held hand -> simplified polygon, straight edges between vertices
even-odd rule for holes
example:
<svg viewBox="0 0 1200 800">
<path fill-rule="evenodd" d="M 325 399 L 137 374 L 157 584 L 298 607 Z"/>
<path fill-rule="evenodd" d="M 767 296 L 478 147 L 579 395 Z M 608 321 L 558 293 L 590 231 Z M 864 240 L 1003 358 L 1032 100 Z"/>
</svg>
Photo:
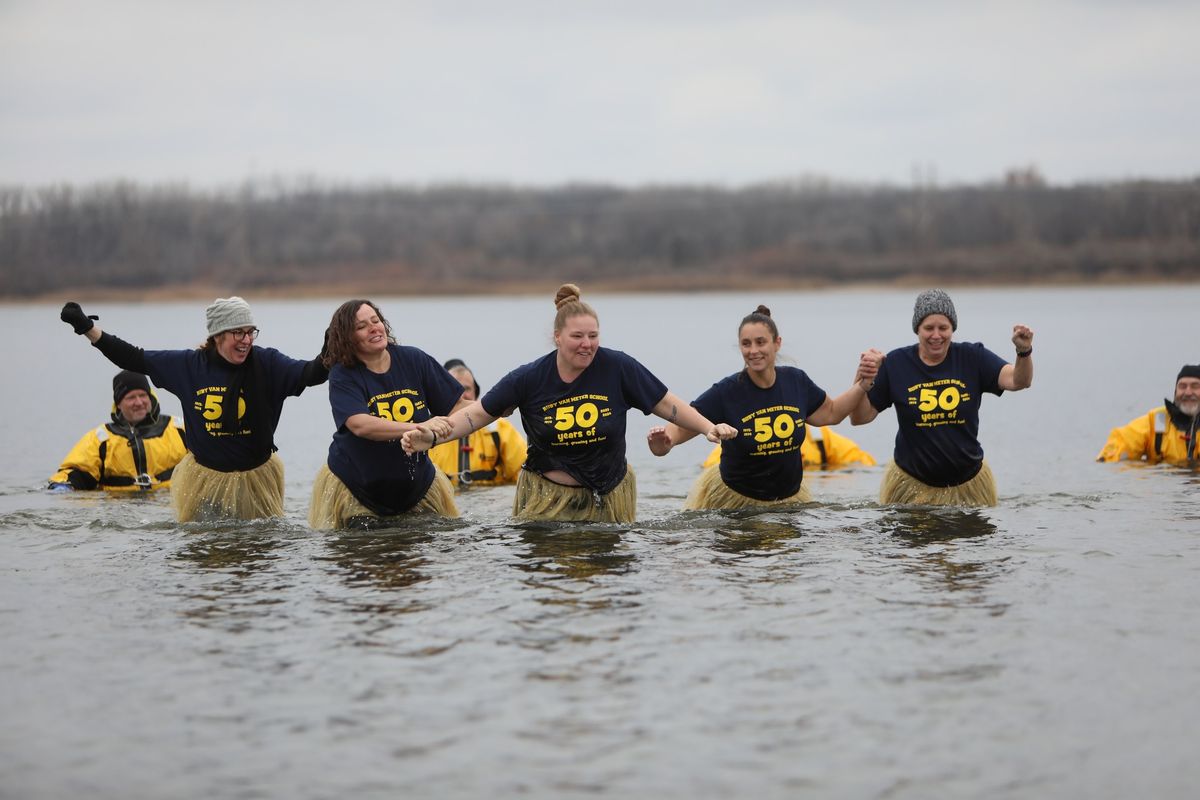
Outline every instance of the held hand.
<svg viewBox="0 0 1200 800">
<path fill-rule="evenodd" d="M 424 430 L 429 430 L 436 434 L 438 441 L 448 440 L 453 432 L 453 426 L 448 417 L 442 416 L 432 418 L 419 426 Z"/>
<path fill-rule="evenodd" d="M 1018 324 L 1013 326 L 1012 342 L 1018 353 L 1026 352 L 1032 349 L 1034 333 L 1029 327 L 1022 324 Z"/>
<path fill-rule="evenodd" d="M 725 423 L 719 423 L 712 428 L 706 435 L 707 440 L 714 443 L 735 438 L 739 435 L 737 429 Z"/>
<path fill-rule="evenodd" d="M 880 351 L 873 348 L 861 353 L 860 360 L 854 382 L 862 387 L 866 391 L 873 387 L 875 379 L 882 365 L 885 355 Z"/>
<path fill-rule="evenodd" d="M 673 448 L 673 443 L 667 433 L 665 426 L 656 426 L 651 427 L 647 435 L 647 443 L 650 450 L 655 456 L 665 456 Z"/>
<path fill-rule="evenodd" d="M 85 334 L 94 327 L 93 320 L 99 320 L 98 315 L 87 315 L 82 309 L 78 303 L 72 302 L 67 302 L 63 307 L 60 313 L 60 319 L 64 322 L 72 326 L 76 334 L 81 335 Z"/>
<path fill-rule="evenodd" d="M 433 434 L 420 428 L 415 428 L 404 433 L 401 438 L 401 445 L 406 455 L 412 455 L 426 451 L 431 447 L 433 440 Z"/>
</svg>

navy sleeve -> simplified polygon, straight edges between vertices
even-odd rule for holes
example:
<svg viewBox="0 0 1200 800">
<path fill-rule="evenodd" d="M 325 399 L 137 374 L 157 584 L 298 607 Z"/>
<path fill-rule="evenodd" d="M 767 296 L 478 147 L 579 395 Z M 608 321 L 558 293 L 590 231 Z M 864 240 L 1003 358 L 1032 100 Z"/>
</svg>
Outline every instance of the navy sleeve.
<svg viewBox="0 0 1200 800">
<path fill-rule="evenodd" d="M 651 414 L 653 409 L 668 393 L 668 387 L 632 356 L 614 351 L 621 359 L 622 390 L 629 407 L 639 409 L 645 414 Z"/>
<path fill-rule="evenodd" d="M 100 337 L 92 346 L 98 349 L 113 364 L 124 369 L 143 374 L 147 374 L 148 370 L 143 350 L 107 332 L 102 332 Z"/>
</svg>

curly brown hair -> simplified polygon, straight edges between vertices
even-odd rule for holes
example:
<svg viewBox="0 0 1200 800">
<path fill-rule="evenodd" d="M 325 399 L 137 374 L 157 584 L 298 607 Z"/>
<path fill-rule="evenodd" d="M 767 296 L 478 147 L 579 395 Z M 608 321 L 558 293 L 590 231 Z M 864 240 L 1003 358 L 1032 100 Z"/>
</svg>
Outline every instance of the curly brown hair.
<svg viewBox="0 0 1200 800">
<path fill-rule="evenodd" d="M 339 363 L 346 367 L 354 367 L 360 363 L 355 346 L 355 334 L 357 327 L 357 313 L 363 305 L 370 306 L 385 327 L 388 343 L 397 344 L 390 324 L 375 303 L 366 299 L 352 299 L 340 305 L 333 314 L 327 331 L 328 337 L 322 362 L 327 368 Z"/>
</svg>

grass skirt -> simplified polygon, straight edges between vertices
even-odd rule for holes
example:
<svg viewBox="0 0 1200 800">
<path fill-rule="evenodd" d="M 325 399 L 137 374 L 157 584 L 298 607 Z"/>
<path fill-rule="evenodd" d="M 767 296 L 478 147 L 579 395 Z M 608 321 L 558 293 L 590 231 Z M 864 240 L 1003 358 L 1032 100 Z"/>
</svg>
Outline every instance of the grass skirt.
<svg viewBox="0 0 1200 800">
<path fill-rule="evenodd" d="M 974 507 L 996 506 L 998 502 L 997 489 L 993 474 L 985 459 L 977 474 L 970 480 L 960 485 L 948 487 L 935 487 L 924 484 L 898 467 L 894 461 L 890 462 L 881 485 L 879 500 L 880 504 L 936 505 Z"/>
<path fill-rule="evenodd" d="M 515 492 L 513 510 L 514 517 L 525 520 L 581 521 L 629 523 L 635 520 L 637 492 L 634 471 L 627 466 L 625 477 L 612 491 L 600 497 L 602 503 L 598 506 L 590 489 L 557 484 L 523 468 L 518 476 Z"/>
<path fill-rule="evenodd" d="M 321 467 L 314 481 L 309 512 L 309 526 L 317 530 L 341 529 L 350 527 L 353 518 L 387 519 L 365 507 L 351 492 L 340 479 L 331 472 L 326 464 Z M 448 517 L 459 517 L 459 512 L 454 501 L 452 483 L 441 471 L 437 470 L 434 480 L 422 499 L 404 515 L 426 512 Z"/>
<path fill-rule="evenodd" d="M 703 470 L 696 480 L 684 503 L 683 510 L 732 509 L 766 507 L 782 505 L 794 505 L 813 501 L 810 489 L 803 483 L 798 491 L 790 497 L 777 500 L 761 500 L 740 494 L 724 483 L 720 475 L 719 463 L 715 463 Z"/>
<path fill-rule="evenodd" d="M 174 468 L 171 481 L 172 504 L 179 522 L 219 519 L 240 519 L 244 520 L 283 516 L 284 470 L 282 462 L 274 452 L 264 464 L 252 470 L 227 472 L 212 470 L 197 463 L 192 453 L 188 453 Z"/>
</svg>

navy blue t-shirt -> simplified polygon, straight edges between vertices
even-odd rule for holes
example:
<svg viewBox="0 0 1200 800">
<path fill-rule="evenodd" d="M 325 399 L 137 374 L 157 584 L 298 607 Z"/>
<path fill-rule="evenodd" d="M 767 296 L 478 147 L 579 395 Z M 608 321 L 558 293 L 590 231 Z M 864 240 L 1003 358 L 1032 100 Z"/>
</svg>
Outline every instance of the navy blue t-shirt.
<svg viewBox="0 0 1200 800">
<path fill-rule="evenodd" d="M 331 367 L 329 379 L 329 398 L 336 430 L 330 445 L 327 462 L 330 469 L 362 504 L 377 514 L 389 516 L 407 512 L 422 499 L 435 478 L 435 468 L 425 453 L 407 457 L 399 443 L 369 440 L 355 435 L 346 426 L 347 419 L 357 414 L 366 414 L 399 422 L 423 423 L 434 416 L 447 416 L 461 395 L 463 387 L 430 356 L 415 347 L 388 344 L 391 362 L 387 373 L 375 373 L 361 364 L 349 369 L 339 364 Z"/>
<path fill-rule="evenodd" d="M 721 442 L 720 475 L 725 484 L 742 495 L 765 501 L 778 500 L 793 496 L 800 488 L 803 476 L 801 445 L 806 435 L 805 419 L 825 402 L 827 394 L 813 383 L 804 371 L 793 367 L 776 366 L 776 380 L 770 388 L 760 388 L 743 372 L 724 378 L 698 397 L 692 404 L 700 413 L 714 423 L 725 423 L 739 429 L 739 437 Z"/>
<path fill-rule="evenodd" d="M 999 375 L 1006 362 L 979 343 L 952 342 L 946 357 L 939 365 L 930 366 L 921 361 L 916 344 L 893 350 L 888 354 L 868 396 L 872 405 L 879 411 L 895 405 L 898 425 L 894 454 L 897 466 L 927 485 L 940 487 L 957 486 L 973 478 L 981 467 L 984 455 L 978 439 L 979 409 L 984 391 L 1000 396 Z"/>
<path fill-rule="evenodd" d="M 174 394 L 180 401 L 185 424 L 185 439 L 197 462 L 207 468 L 225 471 L 253 469 L 266 461 L 273 451 L 272 436 L 261 436 L 249 428 L 235 431 L 222 431 L 222 403 L 229 383 L 238 368 L 199 349 L 186 350 L 146 350 L 144 354 L 147 372 L 154 384 Z M 264 411 L 272 435 L 277 428 L 285 397 L 300 395 L 306 387 L 303 381 L 303 372 L 308 362 L 291 358 L 272 348 L 255 346 L 252 351 L 260 379 L 266 381 L 258 395 L 266 398 L 268 407 Z M 239 420 L 246 415 L 246 403 L 255 401 L 243 391 L 239 405 Z"/>
<path fill-rule="evenodd" d="M 584 486 L 602 494 L 608 493 L 620 483 L 626 473 L 626 412 L 635 407 L 648 415 L 668 392 L 667 387 L 641 364 L 623 352 L 599 347 L 590 365 L 572 383 L 563 382 L 558 372 L 556 351 L 514 370 L 501 379 L 480 401 L 487 414 L 498 417 L 513 408 L 518 408 L 529 445 L 525 467 L 538 474 L 561 469 Z"/>
</svg>

